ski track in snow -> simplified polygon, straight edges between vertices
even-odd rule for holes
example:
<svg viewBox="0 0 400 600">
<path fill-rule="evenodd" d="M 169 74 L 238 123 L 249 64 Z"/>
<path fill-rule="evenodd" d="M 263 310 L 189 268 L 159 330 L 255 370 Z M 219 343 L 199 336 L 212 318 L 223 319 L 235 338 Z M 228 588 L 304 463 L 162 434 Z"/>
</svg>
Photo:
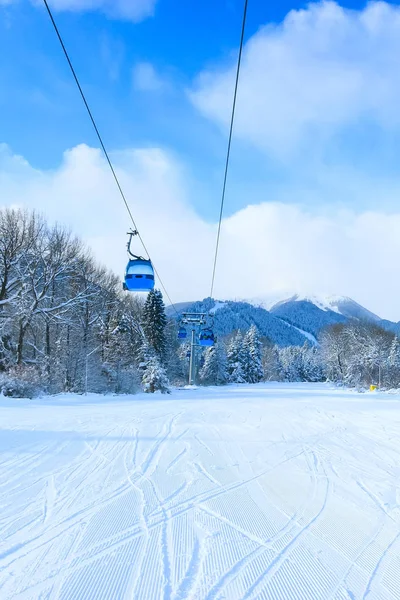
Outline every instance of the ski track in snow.
<svg viewBox="0 0 400 600">
<path fill-rule="evenodd" d="M 98 397 L 63 396 L 30 401 L 0 400 L 0 599 L 6 600 L 387 600 L 400 598 L 400 395 L 360 395 L 320 384 L 267 384 L 179 390 L 170 396 Z"/>
</svg>

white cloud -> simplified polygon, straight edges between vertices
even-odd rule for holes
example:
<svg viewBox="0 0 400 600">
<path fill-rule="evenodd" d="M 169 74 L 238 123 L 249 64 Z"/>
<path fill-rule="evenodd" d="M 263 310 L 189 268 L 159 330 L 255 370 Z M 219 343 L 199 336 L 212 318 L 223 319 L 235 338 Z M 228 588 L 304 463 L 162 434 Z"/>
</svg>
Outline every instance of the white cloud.
<svg viewBox="0 0 400 600">
<path fill-rule="evenodd" d="M 165 83 L 163 79 L 159 76 L 154 67 L 151 63 L 147 62 L 139 62 L 134 66 L 133 71 L 133 84 L 136 89 L 142 91 L 159 91 L 165 87 Z"/>
<path fill-rule="evenodd" d="M 92 248 L 97 258 L 122 276 L 126 260 L 126 233 L 132 226 L 111 174 L 99 150 L 81 145 L 65 152 L 61 166 L 53 171 L 36 171 L 20 157 L 14 157 L 4 145 L 0 150 L 0 198 L 3 205 L 22 205 L 42 211 L 51 219 L 65 223 L 86 240 Z M 198 294 L 207 295 L 209 273 L 204 267 L 202 254 L 196 251 L 191 261 L 194 275 L 190 275 L 187 266 L 188 254 L 192 244 L 194 234 L 207 245 L 211 244 L 213 227 L 202 222 L 186 204 L 183 178 L 180 167 L 166 152 L 156 149 L 137 149 L 114 153 L 113 158 L 117 172 L 140 231 L 159 270 L 173 298 L 180 299 L 188 293 L 194 297 Z M 211 249 L 208 258 L 206 250 L 204 261 L 211 264 Z M 142 248 L 138 244 L 137 249 L 142 253 Z"/>
<path fill-rule="evenodd" d="M 325 145 L 327 141 L 348 127 L 372 124 L 387 131 L 400 127 L 400 112 L 397 107 L 400 94 L 400 7 L 383 2 L 371 2 L 361 11 L 344 9 L 334 2 L 309 3 L 307 9 L 289 12 L 282 24 L 264 26 L 245 44 L 238 97 L 235 133 L 270 153 L 282 157 Z M 189 95 L 193 102 L 203 114 L 224 126 L 228 125 L 236 64 L 202 72 Z"/>
<path fill-rule="evenodd" d="M 322 213 L 316 209 L 307 211 L 297 205 L 272 202 L 247 207 L 223 221 L 215 294 L 221 298 L 277 297 L 292 293 L 336 293 L 350 296 L 384 317 L 399 319 L 400 271 L 400 212 L 387 214 L 382 211 Z M 112 154 L 119 176 L 142 234 L 173 301 L 201 298 L 208 296 L 216 230 L 216 224 L 205 223 L 188 205 L 188 192 L 182 167 L 165 152 L 156 149 L 135 149 Z M 23 158 L 14 156 L 4 145 L 0 152 L 0 195 L 3 205 L 23 205 L 43 211 L 52 219 L 56 219 L 70 226 L 90 244 L 97 258 L 122 276 L 126 258 L 125 250 L 126 232 L 131 225 L 107 167 L 99 150 L 82 145 L 66 152 L 61 165 L 53 171 L 39 171 L 32 168 Z"/>
</svg>

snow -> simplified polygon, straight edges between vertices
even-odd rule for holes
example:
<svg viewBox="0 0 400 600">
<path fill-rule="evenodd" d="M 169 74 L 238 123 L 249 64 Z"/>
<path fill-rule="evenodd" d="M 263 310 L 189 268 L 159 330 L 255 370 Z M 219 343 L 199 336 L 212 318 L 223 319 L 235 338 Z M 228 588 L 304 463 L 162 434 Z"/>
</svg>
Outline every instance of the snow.
<svg viewBox="0 0 400 600">
<path fill-rule="evenodd" d="M 319 343 L 313 334 L 310 333 L 283 320 L 281 320 L 283 324 L 287 326 L 288 328 L 292 328 L 295 329 L 300 333 L 314 345 L 318 347 Z"/>
<path fill-rule="evenodd" d="M 222 308 L 226 305 L 226 302 L 216 301 L 214 306 L 210 311 L 209 310 L 210 314 L 215 314 L 215 312 L 216 312 Z"/>
<path fill-rule="evenodd" d="M 338 306 L 341 303 L 354 302 L 349 298 L 344 296 L 334 295 L 316 295 L 306 296 L 296 295 L 292 300 L 299 301 L 305 301 L 309 302 L 313 304 L 325 312 L 329 310 L 336 313 L 341 314 L 341 312 Z"/>
<path fill-rule="evenodd" d="M 262 298 L 254 298 L 247 301 L 255 306 L 260 306 L 270 311 L 275 306 L 278 304 L 297 301 L 298 302 L 305 301 L 313 304 L 325 312 L 329 310 L 341 314 L 337 305 L 343 302 L 352 302 L 354 301 L 345 296 L 320 294 L 308 294 L 304 295 L 296 293 L 297 294 L 288 295 L 282 299 L 282 294 L 277 294 Z"/>
<path fill-rule="evenodd" d="M 243 301 L 248 303 L 258 308 L 259 307 L 263 308 L 269 311 L 277 303 L 282 300 L 282 293 L 277 293 L 273 294 L 268 294 L 267 296 L 257 297 L 245 298 Z"/>
<path fill-rule="evenodd" d="M 308 340 L 312 342 L 313 345 L 318 346 L 319 344 L 317 340 L 314 335 L 304 330 L 294 326 L 292 326 L 305 336 Z"/>
<path fill-rule="evenodd" d="M 88 397 L 62 396 L 31 401 L 0 398 L 0 599 L 116 600 L 128 598 L 136 600 L 259 600 L 394 599 L 400 596 L 400 394 L 358 394 L 320 384 L 267 384 L 175 390 L 170 396 L 155 395 Z"/>
</svg>

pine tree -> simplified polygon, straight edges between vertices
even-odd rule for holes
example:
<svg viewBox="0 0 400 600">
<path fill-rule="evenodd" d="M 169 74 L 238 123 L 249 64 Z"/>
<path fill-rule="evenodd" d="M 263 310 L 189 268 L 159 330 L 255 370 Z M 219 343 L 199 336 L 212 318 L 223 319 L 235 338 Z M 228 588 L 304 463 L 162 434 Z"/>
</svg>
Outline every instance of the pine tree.
<svg viewBox="0 0 400 600">
<path fill-rule="evenodd" d="M 132 329 L 130 321 L 127 315 L 121 313 L 110 320 L 109 324 L 108 331 L 101 336 L 102 344 L 102 370 L 103 374 L 107 379 L 109 389 L 114 388 L 114 393 L 133 393 L 140 389 L 140 380 L 136 363 L 137 347 L 140 342 L 139 332 Z"/>
<path fill-rule="evenodd" d="M 283 377 L 285 381 L 294 382 L 302 380 L 301 371 L 302 373 L 302 361 L 301 348 L 294 346 L 289 346 L 280 349 L 279 356 Z"/>
<path fill-rule="evenodd" d="M 243 338 L 243 364 L 242 362 L 245 380 L 249 383 L 257 383 L 261 381 L 264 375 L 263 371 L 262 360 L 261 343 L 259 337 L 258 331 L 255 325 L 252 325 Z"/>
<path fill-rule="evenodd" d="M 244 383 L 248 382 L 246 381 L 244 372 L 243 367 L 240 361 L 238 361 L 235 365 L 233 370 L 230 376 L 229 377 L 229 382 L 232 383 Z"/>
<path fill-rule="evenodd" d="M 228 379 L 227 364 L 227 357 L 224 348 L 221 344 L 217 343 L 214 346 L 207 348 L 204 354 L 204 363 L 199 373 L 201 381 L 210 385 L 222 385 L 226 384 Z"/>
<path fill-rule="evenodd" d="M 231 340 L 228 346 L 227 353 L 228 372 L 228 376 L 231 375 L 238 361 L 241 347 L 242 346 L 243 338 L 241 333 L 239 329 L 236 334 Z"/>
<path fill-rule="evenodd" d="M 264 379 L 267 381 L 281 381 L 283 378 L 282 371 L 282 367 L 279 358 L 279 347 L 275 346 L 265 346 L 263 349 L 263 363 Z"/>
<path fill-rule="evenodd" d="M 243 341 L 243 337 L 240 331 L 238 331 L 235 337 L 231 341 L 228 347 L 227 356 L 227 362 L 228 380 L 233 383 L 245 383 L 246 381 L 243 367 L 244 363 Z"/>
<path fill-rule="evenodd" d="M 148 294 L 143 311 L 143 319 L 142 323 L 145 336 L 149 346 L 153 348 L 160 361 L 164 363 L 166 352 L 166 332 L 167 318 L 165 314 L 165 307 L 161 291 L 154 289 Z"/>
<path fill-rule="evenodd" d="M 186 367 L 188 361 L 182 359 L 181 354 L 183 344 L 181 344 L 177 336 L 177 327 L 174 321 L 170 320 L 166 329 L 166 350 L 164 364 L 171 382 L 175 384 L 179 385 L 187 381 L 187 371 Z"/>
<path fill-rule="evenodd" d="M 143 390 L 147 393 L 152 393 L 159 391 L 162 393 L 170 393 L 169 382 L 165 368 L 162 365 L 155 351 L 145 342 L 142 351 L 143 361 L 141 362 Z"/>
</svg>

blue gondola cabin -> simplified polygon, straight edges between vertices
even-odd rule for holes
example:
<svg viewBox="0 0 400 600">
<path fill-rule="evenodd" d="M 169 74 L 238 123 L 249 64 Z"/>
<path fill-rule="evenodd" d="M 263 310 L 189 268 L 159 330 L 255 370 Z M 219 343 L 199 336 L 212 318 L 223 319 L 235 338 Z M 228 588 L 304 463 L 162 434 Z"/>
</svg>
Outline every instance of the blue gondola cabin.
<svg viewBox="0 0 400 600">
<path fill-rule="evenodd" d="M 186 339 L 187 337 L 187 332 L 185 328 L 184 327 L 180 327 L 178 333 L 178 338 L 181 339 Z"/>
<path fill-rule="evenodd" d="M 200 346 L 204 346 L 206 347 L 213 346 L 214 344 L 215 339 L 212 330 L 204 329 L 206 330 L 201 331 L 199 335 L 199 342 Z"/>
<path fill-rule="evenodd" d="M 126 268 L 125 279 L 123 286 L 124 290 L 136 292 L 141 292 L 139 291 L 148 292 L 154 288 L 155 283 L 154 276 L 154 270 L 151 261 L 145 259 L 140 258 L 129 260 Z"/>
</svg>

